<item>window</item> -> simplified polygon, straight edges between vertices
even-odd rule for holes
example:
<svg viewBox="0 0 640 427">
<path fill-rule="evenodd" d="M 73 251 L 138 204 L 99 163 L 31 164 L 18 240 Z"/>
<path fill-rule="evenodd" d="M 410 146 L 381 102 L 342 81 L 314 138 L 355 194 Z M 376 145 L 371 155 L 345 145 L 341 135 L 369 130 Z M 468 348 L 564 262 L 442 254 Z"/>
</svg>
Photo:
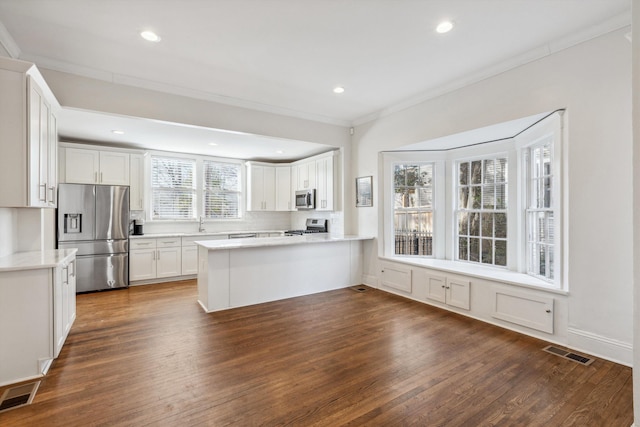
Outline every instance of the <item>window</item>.
<svg viewBox="0 0 640 427">
<path fill-rule="evenodd" d="M 195 160 L 189 159 L 152 156 L 151 162 L 151 187 L 152 219 L 195 219 L 195 210 L 194 212 L 196 190 L 195 185 Z"/>
<path fill-rule="evenodd" d="M 240 218 L 241 187 L 240 182 L 241 169 L 239 164 L 210 161 L 206 160 L 203 162 L 204 170 L 204 208 L 203 206 L 204 217 L 210 219 L 217 219 Z"/>
<path fill-rule="evenodd" d="M 456 260 L 474 262 L 499 266 L 507 266 L 507 158 L 493 158 L 457 162 L 457 203 L 456 218 L 457 228 L 456 239 L 457 245 Z"/>
<path fill-rule="evenodd" d="M 433 175 L 434 165 L 430 163 L 403 163 L 394 165 L 394 229 L 395 255 L 412 255 L 433 256 L 433 251 L 432 239 L 433 235 Z"/>
<path fill-rule="evenodd" d="M 528 203 L 526 215 L 527 241 L 527 273 L 550 281 L 554 280 L 554 224 L 553 185 L 553 163 L 552 159 L 553 147 L 552 140 L 547 139 L 542 143 L 529 147 L 525 152 L 528 176 Z"/>
<path fill-rule="evenodd" d="M 477 143 L 468 139 L 468 133 L 425 142 L 423 151 L 413 150 L 421 144 L 412 144 L 409 149 L 383 153 L 384 200 L 384 238 L 380 246 L 385 257 L 412 256 L 412 261 L 433 268 L 475 274 L 525 285 L 543 288 L 566 289 L 566 253 L 562 250 L 563 224 L 562 205 L 568 194 L 563 178 L 563 110 L 529 117 L 501 125 L 513 135 L 514 123 L 523 130 L 510 137 Z"/>
</svg>

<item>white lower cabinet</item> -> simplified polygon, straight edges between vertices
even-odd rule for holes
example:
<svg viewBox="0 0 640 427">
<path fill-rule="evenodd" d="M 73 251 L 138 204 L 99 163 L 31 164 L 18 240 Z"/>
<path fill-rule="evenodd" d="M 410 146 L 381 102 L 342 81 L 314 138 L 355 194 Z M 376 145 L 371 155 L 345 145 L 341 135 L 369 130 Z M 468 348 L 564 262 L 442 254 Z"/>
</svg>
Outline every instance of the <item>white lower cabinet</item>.
<svg viewBox="0 0 640 427">
<path fill-rule="evenodd" d="M 76 316 L 76 271 L 75 273 L 76 263 L 74 259 L 73 261 L 63 264 L 55 269 L 54 294 L 54 357 L 58 356 L 68 335 Z"/>
<path fill-rule="evenodd" d="M 427 298 L 436 301 L 455 307 L 470 310 L 470 281 L 453 279 L 442 276 L 430 276 L 427 280 Z"/>
<path fill-rule="evenodd" d="M 180 244 L 180 238 L 174 239 L 172 243 L 167 243 L 172 246 L 161 246 L 163 243 L 163 239 L 159 239 L 158 244 L 156 266 L 156 274 L 157 278 L 162 278 L 180 276 L 182 275 L 182 260 L 181 262 L 182 252 Z"/>
<path fill-rule="evenodd" d="M 180 237 L 168 237 L 164 238 L 154 238 L 132 239 L 130 243 L 130 281 L 139 281 L 160 278 L 177 277 L 182 275 L 182 258 L 181 241 Z"/>
<path fill-rule="evenodd" d="M 58 356 L 76 317 L 75 268 L 75 256 L 71 256 L 56 266 L 0 272 L 0 386 L 40 377 L 46 373 L 54 359 Z"/>
</svg>

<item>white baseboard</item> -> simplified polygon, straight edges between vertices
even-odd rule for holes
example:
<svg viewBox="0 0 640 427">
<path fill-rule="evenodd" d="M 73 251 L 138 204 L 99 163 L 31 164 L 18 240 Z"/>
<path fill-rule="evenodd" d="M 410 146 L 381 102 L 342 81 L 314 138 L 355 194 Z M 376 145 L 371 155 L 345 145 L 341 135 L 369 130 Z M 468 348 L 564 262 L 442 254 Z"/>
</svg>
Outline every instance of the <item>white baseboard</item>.
<svg viewBox="0 0 640 427">
<path fill-rule="evenodd" d="M 633 367 L 633 348 L 632 344 L 609 338 L 585 331 L 574 328 L 567 328 L 568 347 L 580 351 L 627 366 Z"/>
<path fill-rule="evenodd" d="M 366 285 L 377 289 L 379 287 L 378 283 L 378 279 L 377 276 L 369 275 L 363 275 L 362 278 L 362 283 Z"/>
</svg>

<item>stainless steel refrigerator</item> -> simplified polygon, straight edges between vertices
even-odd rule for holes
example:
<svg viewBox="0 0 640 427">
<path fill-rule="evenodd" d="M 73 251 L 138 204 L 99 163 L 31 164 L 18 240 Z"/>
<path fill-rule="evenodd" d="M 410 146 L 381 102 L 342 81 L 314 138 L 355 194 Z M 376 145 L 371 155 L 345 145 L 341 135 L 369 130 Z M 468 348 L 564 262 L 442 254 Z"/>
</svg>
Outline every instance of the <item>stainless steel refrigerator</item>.
<svg viewBox="0 0 640 427">
<path fill-rule="evenodd" d="M 57 225 L 57 234 L 58 248 L 77 248 L 77 292 L 82 292 L 129 287 L 129 263 L 128 259 L 129 243 L 129 186 L 119 186 L 72 184 L 60 184 L 58 196 Z"/>
</svg>

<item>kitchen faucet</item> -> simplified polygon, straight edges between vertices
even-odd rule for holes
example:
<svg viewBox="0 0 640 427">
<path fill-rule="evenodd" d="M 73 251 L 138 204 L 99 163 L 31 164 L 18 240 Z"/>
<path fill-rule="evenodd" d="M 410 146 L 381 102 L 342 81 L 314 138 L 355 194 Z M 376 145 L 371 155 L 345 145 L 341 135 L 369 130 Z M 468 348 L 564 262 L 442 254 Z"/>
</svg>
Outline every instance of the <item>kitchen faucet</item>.
<svg viewBox="0 0 640 427">
<path fill-rule="evenodd" d="M 199 232 L 203 232 L 205 231 L 204 226 L 204 220 L 203 216 L 200 216 L 199 221 Z"/>
</svg>

